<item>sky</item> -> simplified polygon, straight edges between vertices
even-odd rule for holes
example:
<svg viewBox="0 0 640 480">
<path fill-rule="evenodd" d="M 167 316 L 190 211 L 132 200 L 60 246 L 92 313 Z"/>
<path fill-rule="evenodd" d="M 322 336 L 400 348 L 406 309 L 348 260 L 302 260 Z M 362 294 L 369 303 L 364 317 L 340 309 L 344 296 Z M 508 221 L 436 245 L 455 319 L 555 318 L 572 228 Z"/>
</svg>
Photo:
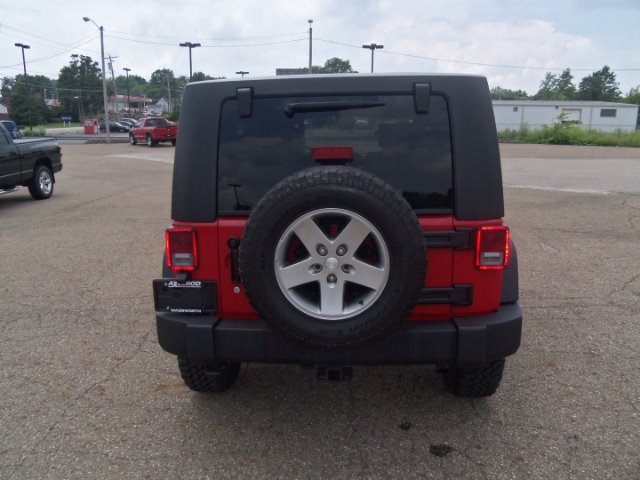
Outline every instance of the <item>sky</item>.
<svg viewBox="0 0 640 480">
<path fill-rule="evenodd" d="M 380 43 L 385 47 L 374 52 L 374 72 L 419 72 L 480 74 L 488 77 L 489 85 L 535 93 L 546 72 L 559 73 L 565 68 L 571 68 L 576 86 L 582 78 L 607 65 L 615 72 L 623 94 L 640 84 L 640 0 L 483 0 L 267 0 L 134 0 L 130 2 L 23 0 L 0 0 L 0 78 L 23 73 L 21 51 L 14 43 L 28 44 L 31 48 L 25 51 L 28 73 L 44 75 L 54 79 L 73 54 L 89 55 L 97 61 L 100 57 L 100 41 L 97 26 L 82 19 L 85 15 L 104 27 L 105 56 L 112 55 L 115 75 L 124 74 L 123 68 L 148 79 L 153 71 L 169 67 L 177 76 L 189 74 L 189 51 L 178 44 L 189 41 L 203 45 L 192 50 L 193 69 L 215 77 L 236 78 L 238 71 L 249 71 L 248 76 L 272 76 L 277 68 L 301 68 L 309 65 L 309 19 L 312 19 L 312 63 L 319 66 L 332 57 L 348 60 L 358 72 L 370 72 L 371 50 L 362 48 L 363 44 Z"/>
</svg>

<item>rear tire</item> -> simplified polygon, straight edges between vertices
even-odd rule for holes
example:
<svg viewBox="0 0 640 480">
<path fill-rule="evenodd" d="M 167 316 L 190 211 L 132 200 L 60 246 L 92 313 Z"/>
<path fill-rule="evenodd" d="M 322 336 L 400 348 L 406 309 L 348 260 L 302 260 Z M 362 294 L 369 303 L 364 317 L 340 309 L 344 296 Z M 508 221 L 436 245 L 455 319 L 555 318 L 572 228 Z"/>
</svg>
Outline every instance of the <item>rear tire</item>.
<svg viewBox="0 0 640 480">
<path fill-rule="evenodd" d="M 179 369 L 183 380 L 187 387 L 196 392 L 206 392 L 213 393 L 226 391 L 235 383 L 239 375 L 240 363 L 229 364 L 225 364 L 213 367 L 202 364 L 195 363 L 185 358 L 178 357 L 178 363 Z"/>
<path fill-rule="evenodd" d="M 172 147 L 173 146 L 175 147 L 176 145 L 176 139 L 175 139 L 171 140 Z"/>
<path fill-rule="evenodd" d="M 132 133 L 131 135 L 130 133 L 129 140 L 130 145 L 135 145 L 138 143 Z"/>
<path fill-rule="evenodd" d="M 146 139 L 146 144 L 148 147 L 152 147 L 156 145 L 157 143 L 157 141 L 153 140 L 151 136 L 152 135 L 147 134 Z"/>
<path fill-rule="evenodd" d="M 458 397 L 473 398 L 478 398 L 490 396 L 495 393 L 500 384 L 505 364 L 505 359 L 500 359 L 494 361 L 483 367 L 475 368 L 454 368 L 444 372 L 444 379 L 448 390 Z"/>
<path fill-rule="evenodd" d="M 44 165 L 40 165 L 35 168 L 34 174 L 28 185 L 29 192 L 34 199 L 39 200 L 50 198 L 53 192 L 54 184 L 54 178 L 50 169 Z"/>
</svg>

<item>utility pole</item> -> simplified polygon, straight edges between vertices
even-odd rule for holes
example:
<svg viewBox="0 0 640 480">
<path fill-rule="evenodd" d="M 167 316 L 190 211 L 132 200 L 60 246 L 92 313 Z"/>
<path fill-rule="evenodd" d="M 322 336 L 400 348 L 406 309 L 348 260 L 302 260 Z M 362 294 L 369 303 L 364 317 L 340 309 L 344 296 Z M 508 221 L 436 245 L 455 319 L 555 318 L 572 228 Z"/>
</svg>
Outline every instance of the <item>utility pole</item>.
<svg viewBox="0 0 640 480">
<path fill-rule="evenodd" d="M 103 98 L 105 114 L 106 140 L 107 143 L 110 143 L 110 134 L 109 121 L 108 102 L 107 97 L 106 78 L 104 48 L 104 30 L 102 26 L 98 26 L 97 23 L 88 17 L 83 17 L 83 21 L 87 22 L 91 22 L 99 29 L 100 35 L 102 67 Z"/>
<path fill-rule="evenodd" d="M 247 71 L 244 71 L 240 70 L 242 71 L 237 71 L 234 73 L 239 74 L 243 77 L 241 78 L 244 78 L 244 75 L 251 73 Z"/>
<path fill-rule="evenodd" d="M 25 84 L 26 90 L 27 108 L 28 112 L 29 126 L 30 131 L 32 131 L 31 101 L 26 67 L 26 63 L 24 49 L 30 49 L 30 46 L 22 43 L 15 43 L 15 46 L 21 48 L 22 52 L 22 56 L 24 72 Z"/>
<path fill-rule="evenodd" d="M 171 111 L 171 92 L 170 83 L 170 79 L 169 75 L 167 75 L 167 79 L 168 97 L 168 106 L 169 114 Z"/>
<path fill-rule="evenodd" d="M 377 49 L 383 49 L 385 45 L 379 45 L 375 43 L 371 43 L 370 45 L 362 45 L 362 48 L 371 50 L 371 73 L 375 72 L 374 71 L 374 51 Z"/>
<path fill-rule="evenodd" d="M 78 60 L 78 58 L 80 63 L 78 67 L 78 97 L 73 98 L 78 98 L 79 104 L 79 121 L 82 122 L 84 117 L 84 112 L 82 94 L 82 68 L 83 64 L 85 68 L 84 67 L 85 79 L 87 75 L 87 71 L 86 64 L 84 55 L 75 54 L 71 54 L 71 58 Z"/>
<path fill-rule="evenodd" d="M 126 73 L 126 78 L 127 98 L 127 113 L 130 114 L 130 101 L 129 82 L 129 72 L 132 69 L 125 67 L 123 69 Z"/>
<path fill-rule="evenodd" d="M 309 25 L 309 59 L 308 70 L 308 74 L 312 74 L 312 29 L 313 19 L 309 19 L 308 21 Z"/>
<path fill-rule="evenodd" d="M 113 87 L 114 89 L 114 109 L 116 113 L 117 118 L 119 119 L 118 99 L 117 94 L 117 89 L 114 72 L 113 64 L 113 60 L 119 57 L 113 57 L 109 54 L 109 67 L 111 71 Z"/>
</svg>

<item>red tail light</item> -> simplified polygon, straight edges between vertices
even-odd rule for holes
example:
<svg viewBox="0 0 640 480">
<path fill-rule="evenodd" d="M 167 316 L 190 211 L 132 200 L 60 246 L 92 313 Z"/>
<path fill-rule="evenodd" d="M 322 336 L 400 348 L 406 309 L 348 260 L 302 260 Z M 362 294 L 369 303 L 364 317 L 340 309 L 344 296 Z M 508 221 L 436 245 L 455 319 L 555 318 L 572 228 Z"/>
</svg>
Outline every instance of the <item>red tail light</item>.
<svg viewBox="0 0 640 480">
<path fill-rule="evenodd" d="M 502 270 L 508 265 L 509 259 L 509 243 L 510 233 L 508 227 L 502 226 L 485 226 L 477 228 L 476 241 L 476 266 L 482 270 Z"/>
<path fill-rule="evenodd" d="M 327 146 L 323 147 L 312 147 L 311 154 L 313 160 L 322 163 L 328 161 L 341 160 L 345 162 L 348 161 L 353 161 L 353 147 L 349 146 Z"/>
<path fill-rule="evenodd" d="M 182 270 L 186 271 L 195 270 L 198 264 L 196 233 L 193 228 L 171 228 L 166 230 L 166 235 L 165 235 L 168 266 L 174 271 L 178 271 Z"/>
</svg>

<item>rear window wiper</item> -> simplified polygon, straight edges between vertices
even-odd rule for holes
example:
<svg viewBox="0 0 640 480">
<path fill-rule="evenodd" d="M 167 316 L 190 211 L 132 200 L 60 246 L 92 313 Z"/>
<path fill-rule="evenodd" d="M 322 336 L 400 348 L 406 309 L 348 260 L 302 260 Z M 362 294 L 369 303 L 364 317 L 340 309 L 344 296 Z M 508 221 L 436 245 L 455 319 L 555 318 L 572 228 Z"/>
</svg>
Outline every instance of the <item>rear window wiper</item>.
<svg viewBox="0 0 640 480">
<path fill-rule="evenodd" d="M 290 103 L 285 106 L 284 112 L 287 117 L 292 117 L 297 113 L 317 112 L 328 111 L 334 111 L 354 109 L 369 108 L 385 106 L 385 102 L 372 102 L 338 101 L 334 101 L 332 102 L 312 102 Z"/>
</svg>

